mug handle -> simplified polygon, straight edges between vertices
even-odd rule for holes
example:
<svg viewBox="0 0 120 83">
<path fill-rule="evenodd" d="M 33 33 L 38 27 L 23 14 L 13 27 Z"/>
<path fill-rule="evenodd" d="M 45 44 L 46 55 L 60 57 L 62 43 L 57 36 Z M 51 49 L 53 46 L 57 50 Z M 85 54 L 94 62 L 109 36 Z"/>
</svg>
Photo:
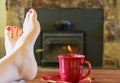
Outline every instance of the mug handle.
<svg viewBox="0 0 120 83">
<path fill-rule="evenodd" d="M 91 63 L 88 61 L 83 61 L 85 62 L 83 63 L 88 65 L 88 69 L 86 74 L 82 75 L 81 79 L 80 80 L 84 79 L 86 77 L 90 74 L 91 70 Z"/>
</svg>

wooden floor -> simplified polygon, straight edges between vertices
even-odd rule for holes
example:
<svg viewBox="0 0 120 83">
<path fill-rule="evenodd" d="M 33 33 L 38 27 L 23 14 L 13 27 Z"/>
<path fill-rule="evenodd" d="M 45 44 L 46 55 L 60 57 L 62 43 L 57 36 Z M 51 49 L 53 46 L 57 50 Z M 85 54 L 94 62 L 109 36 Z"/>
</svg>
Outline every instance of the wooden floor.
<svg viewBox="0 0 120 83">
<path fill-rule="evenodd" d="M 120 83 L 120 70 L 116 70 L 102 69 L 93 69 L 90 75 L 91 79 L 92 77 L 95 78 L 95 82 L 93 83 Z M 25 83 L 45 83 L 39 79 L 41 78 L 41 77 L 46 75 L 51 74 L 59 73 L 59 69 L 47 68 L 39 68 L 39 70 L 38 74 L 34 80 L 27 82 Z"/>
</svg>

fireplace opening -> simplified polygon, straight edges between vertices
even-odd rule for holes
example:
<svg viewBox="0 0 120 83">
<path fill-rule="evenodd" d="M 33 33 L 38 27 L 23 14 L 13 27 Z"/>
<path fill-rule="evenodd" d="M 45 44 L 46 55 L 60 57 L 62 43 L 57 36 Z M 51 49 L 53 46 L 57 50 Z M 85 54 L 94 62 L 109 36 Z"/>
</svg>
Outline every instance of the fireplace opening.
<svg viewBox="0 0 120 83">
<path fill-rule="evenodd" d="M 61 32 L 43 32 L 42 35 L 42 47 L 44 50 L 42 53 L 42 61 L 41 59 L 42 66 L 47 66 L 48 64 L 48 66 L 52 65 L 53 66 L 57 66 L 58 64 L 58 55 L 61 54 L 76 53 L 83 54 L 85 53 L 84 50 L 85 47 L 83 46 L 85 46 L 84 39 L 85 36 L 83 32 L 75 33 L 77 32 L 63 32 L 65 33 Z"/>
</svg>

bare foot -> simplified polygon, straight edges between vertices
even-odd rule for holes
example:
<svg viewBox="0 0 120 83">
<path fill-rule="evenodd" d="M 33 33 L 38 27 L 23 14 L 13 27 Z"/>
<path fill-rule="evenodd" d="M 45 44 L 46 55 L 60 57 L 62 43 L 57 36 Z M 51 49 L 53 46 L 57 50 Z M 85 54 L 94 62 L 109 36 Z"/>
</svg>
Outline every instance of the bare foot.
<svg viewBox="0 0 120 83">
<path fill-rule="evenodd" d="M 22 29 L 21 28 L 17 28 L 16 26 L 11 27 L 13 26 L 7 26 L 5 29 L 5 44 L 6 54 L 10 53 L 12 49 L 15 45 L 15 44 L 22 34 Z"/>
<path fill-rule="evenodd" d="M 34 55 L 34 45 L 37 38 L 40 32 L 40 25 L 38 21 L 37 20 L 37 15 L 35 10 L 34 9 L 30 9 L 29 12 L 27 12 L 24 24 L 23 25 L 23 32 L 21 36 L 13 35 L 13 33 L 16 34 L 16 28 L 12 27 L 13 28 L 9 30 L 7 27 L 8 31 L 7 29 L 8 32 L 5 32 L 6 37 L 6 44 L 7 42 L 8 39 L 9 40 L 9 44 L 12 46 L 9 48 L 8 46 L 9 49 L 7 49 L 9 51 L 7 55 L 9 55 L 4 57 L 0 60 L 0 83 L 10 83 L 15 81 L 26 80 L 30 80 L 34 79 L 37 73 L 37 65 Z M 11 51 L 10 48 L 11 48 L 13 49 Z M 13 31 L 10 30 L 14 29 L 13 30 Z M 7 46 L 5 47 L 7 48 Z"/>
<path fill-rule="evenodd" d="M 34 45 L 38 36 L 40 32 L 40 25 L 37 19 L 37 14 L 35 10 L 34 9 L 30 9 L 29 12 L 28 11 L 23 25 L 23 33 L 16 43 L 15 47 L 14 48 L 14 49 L 18 49 L 18 47 L 22 48 L 23 56 L 24 57 L 26 58 L 22 60 L 21 61 L 23 62 L 20 67 L 21 75 L 25 80 L 31 80 L 36 76 L 37 72 L 37 65 L 34 55 Z M 19 53 L 18 50 L 17 52 Z M 26 66 L 27 64 L 27 68 Z"/>
</svg>

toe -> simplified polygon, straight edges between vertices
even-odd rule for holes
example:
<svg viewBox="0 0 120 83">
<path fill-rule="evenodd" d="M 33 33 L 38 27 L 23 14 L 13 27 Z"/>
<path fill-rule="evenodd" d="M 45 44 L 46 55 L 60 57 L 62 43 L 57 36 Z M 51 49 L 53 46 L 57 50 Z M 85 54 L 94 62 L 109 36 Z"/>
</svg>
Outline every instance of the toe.
<svg viewBox="0 0 120 83">
<path fill-rule="evenodd" d="M 10 26 L 6 26 L 5 31 L 5 38 L 8 37 L 6 38 L 11 38 L 12 34 L 12 27 Z"/>
<path fill-rule="evenodd" d="M 29 21 L 35 21 L 33 20 L 37 19 L 37 14 L 35 10 L 34 9 L 30 9 L 29 12 Z"/>
<path fill-rule="evenodd" d="M 18 28 L 17 33 L 17 35 L 19 38 L 22 34 L 23 33 L 21 28 Z"/>
<path fill-rule="evenodd" d="M 12 28 L 12 37 L 15 38 L 17 37 L 17 28 L 18 27 L 14 26 Z"/>
<path fill-rule="evenodd" d="M 11 26 L 6 26 L 5 29 L 5 34 L 6 34 L 11 30 Z"/>
</svg>

